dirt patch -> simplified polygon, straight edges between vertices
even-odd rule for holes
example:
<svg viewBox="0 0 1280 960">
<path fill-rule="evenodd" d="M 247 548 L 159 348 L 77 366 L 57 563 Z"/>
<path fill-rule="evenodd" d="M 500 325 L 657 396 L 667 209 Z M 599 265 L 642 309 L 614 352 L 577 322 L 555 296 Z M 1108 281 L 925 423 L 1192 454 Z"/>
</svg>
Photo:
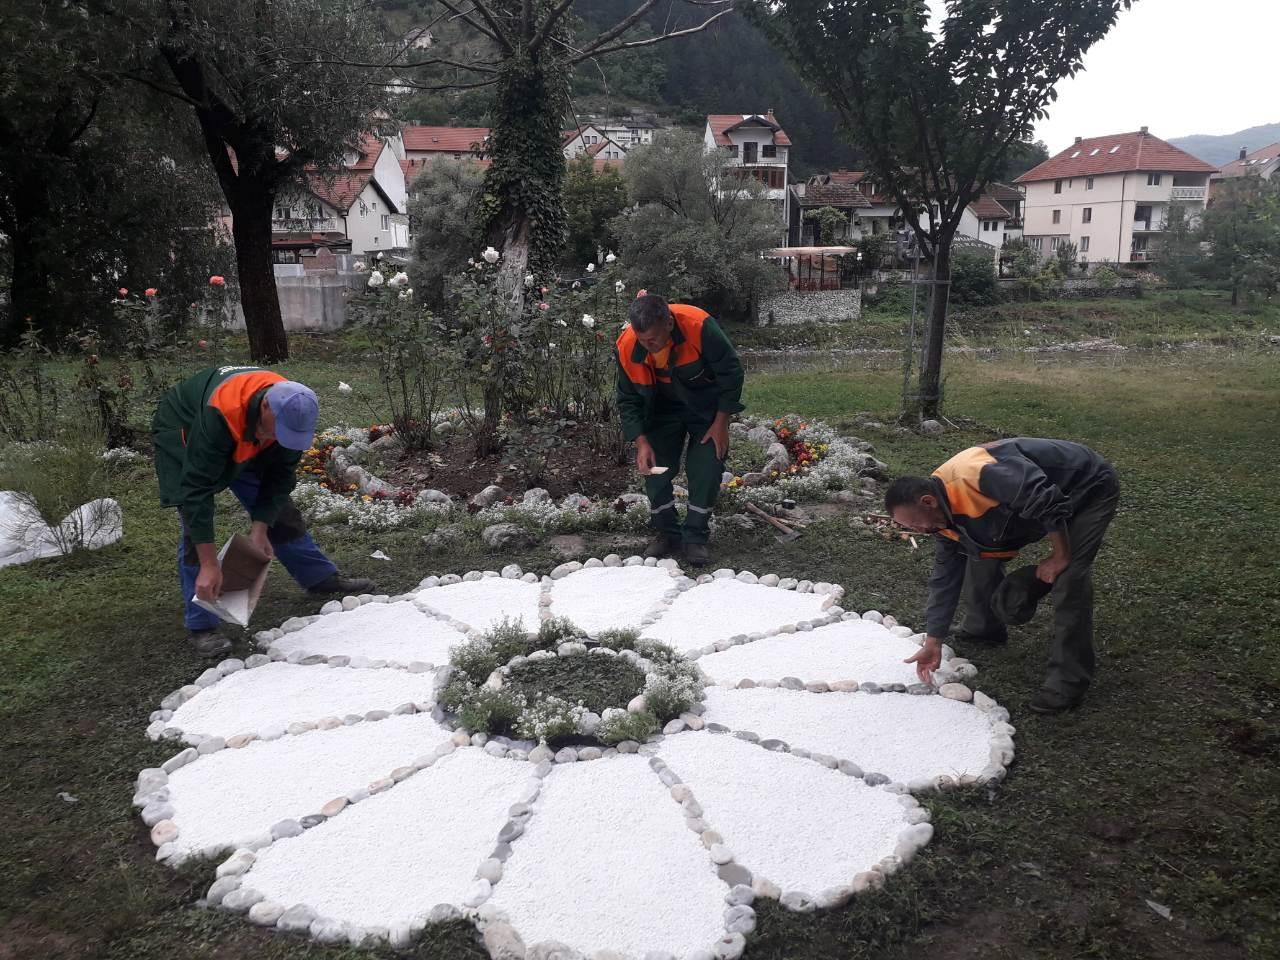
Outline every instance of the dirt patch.
<svg viewBox="0 0 1280 960">
<path fill-rule="evenodd" d="M 628 452 L 604 453 L 592 448 L 590 428 L 572 424 L 558 431 L 555 444 L 548 449 L 536 448 L 517 439 L 510 440 L 499 454 L 476 459 L 473 440 L 466 436 L 451 437 L 435 451 L 408 451 L 397 457 L 386 455 L 382 467 L 370 466 L 373 472 L 388 483 L 404 490 L 439 489 L 455 497 L 468 498 L 493 483 L 515 495 L 534 487 L 545 488 L 555 500 L 576 492 L 594 498 L 610 497 L 639 488 L 634 466 Z"/>
<path fill-rule="evenodd" d="M 34 958 L 51 958 L 76 956 L 82 953 L 82 945 L 78 939 L 20 918 L 16 918 L 0 927 L 0 960 L 30 960 Z"/>
</svg>

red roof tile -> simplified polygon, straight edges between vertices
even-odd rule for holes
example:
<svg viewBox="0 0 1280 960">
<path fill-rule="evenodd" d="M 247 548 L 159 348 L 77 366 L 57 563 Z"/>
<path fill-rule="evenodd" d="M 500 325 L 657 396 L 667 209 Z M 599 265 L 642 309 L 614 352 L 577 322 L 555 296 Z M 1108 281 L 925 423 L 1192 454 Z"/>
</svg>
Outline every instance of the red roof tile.
<svg viewBox="0 0 1280 960">
<path fill-rule="evenodd" d="M 1025 183 L 1074 177 L 1138 171 L 1197 173 L 1213 173 L 1217 168 L 1148 133 L 1132 132 L 1081 140 L 1019 177 L 1015 182 Z"/>
<path fill-rule="evenodd" d="M 739 114 L 717 115 L 708 115 L 706 119 L 712 130 L 714 141 L 718 146 L 732 146 L 732 141 L 727 135 L 728 131 L 744 124 L 769 126 L 773 129 L 773 144 L 781 146 L 791 146 L 790 139 L 770 112 L 763 114 L 747 115 Z"/>
<path fill-rule="evenodd" d="M 604 170 L 610 168 L 618 169 L 622 167 L 624 163 L 623 159 L 600 159 L 598 158 L 593 160 L 593 166 L 594 172 L 599 173 Z"/>
<path fill-rule="evenodd" d="M 405 150 L 411 152 L 436 152 L 459 153 L 471 152 L 476 145 L 482 145 L 489 135 L 489 128 L 478 127 L 418 126 L 405 126 L 401 132 Z"/>
<path fill-rule="evenodd" d="M 969 208 L 979 219 L 1012 219 L 1011 212 L 1006 208 L 993 196 L 989 193 L 984 193 L 977 199 L 969 204 Z"/>
<path fill-rule="evenodd" d="M 1241 176 L 1258 171 L 1269 163 L 1280 160 L 1280 141 L 1248 154 L 1244 159 L 1238 159 L 1223 166 L 1220 172 L 1221 176 L 1228 178 Z"/>
<path fill-rule="evenodd" d="M 1022 191 L 1016 188 L 1003 183 L 993 181 L 987 185 L 984 192 L 990 195 L 1002 203 L 1006 201 L 1017 202 L 1024 199 Z"/>
<path fill-rule="evenodd" d="M 801 203 L 802 207 L 815 207 L 830 206 L 838 208 L 869 207 L 871 203 L 855 184 L 865 175 L 860 172 L 836 171 L 831 173 L 814 176 L 808 180 Z"/>
</svg>

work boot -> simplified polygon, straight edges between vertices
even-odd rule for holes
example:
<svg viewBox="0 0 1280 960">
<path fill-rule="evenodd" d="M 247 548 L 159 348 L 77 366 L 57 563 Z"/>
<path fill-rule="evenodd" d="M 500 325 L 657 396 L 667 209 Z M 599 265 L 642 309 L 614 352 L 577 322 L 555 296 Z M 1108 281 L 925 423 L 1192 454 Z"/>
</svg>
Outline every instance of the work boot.
<svg viewBox="0 0 1280 960">
<path fill-rule="evenodd" d="M 706 544 L 698 543 L 686 543 L 684 548 L 687 561 L 694 567 L 705 567 L 709 562 L 709 552 Z"/>
<path fill-rule="evenodd" d="M 232 644 L 230 640 L 221 634 L 215 629 L 189 631 L 187 639 L 199 657 L 210 658 L 219 657 L 230 651 Z"/>
<path fill-rule="evenodd" d="M 650 543 L 643 553 L 643 557 L 661 559 L 679 550 L 680 542 L 677 538 L 665 533 L 659 533 Z"/>
<path fill-rule="evenodd" d="M 337 572 L 324 580 L 307 588 L 307 592 L 311 594 L 334 594 L 355 595 L 374 592 L 375 587 L 374 582 L 367 578 L 361 578 L 345 577 Z"/>
<path fill-rule="evenodd" d="M 1084 694 L 1069 695 L 1047 688 L 1043 688 L 1035 694 L 1028 704 L 1029 709 L 1037 714 L 1048 715 L 1058 714 L 1077 708 L 1084 699 Z"/>
</svg>

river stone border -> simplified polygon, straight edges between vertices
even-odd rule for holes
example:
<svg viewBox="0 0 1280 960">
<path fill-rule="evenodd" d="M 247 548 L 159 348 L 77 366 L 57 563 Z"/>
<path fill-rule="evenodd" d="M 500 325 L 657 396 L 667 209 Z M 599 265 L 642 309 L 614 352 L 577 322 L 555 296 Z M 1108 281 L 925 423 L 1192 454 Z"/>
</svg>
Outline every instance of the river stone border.
<svg viewBox="0 0 1280 960">
<path fill-rule="evenodd" d="M 493 960 L 558 956 L 555 943 L 525 945 L 505 914 L 488 902 L 508 856 L 535 812 L 542 782 L 560 764 L 608 760 L 620 754 L 640 754 L 683 810 L 688 827 L 698 833 L 707 851 L 709 865 L 726 885 L 723 937 L 692 955 L 697 960 L 737 960 L 755 926 L 754 900 L 769 897 L 798 912 L 838 907 L 860 892 L 877 888 L 912 859 L 934 836 L 929 814 L 914 795 L 1003 781 L 1015 756 L 1014 735 L 1008 711 L 989 696 L 963 683 L 977 675 L 976 667 L 944 644 L 942 665 L 932 684 L 886 685 L 849 680 L 743 679 L 718 683 L 722 688 L 778 687 L 818 694 L 829 692 L 943 696 L 973 705 L 986 716 L 992 732 L 989 765 L 978 775 L 942 775 L 902 784 L 847 759 L 818 753 L 704 720 L 705 705 L 699 701 L 644 742 L 624 741 L 612 747 L 565 747 L 555 751 L 543 744 L 469 732 L 434 702 L 404 703 L 395 708 L 291 723 L 224 738 L 184 732 L 167 724 L 177 708 L 232 673 L 282 661 L 310 668 L 387 669 L 442 673 L 434 664 L 280 652 L 274 642 L 324 616 L 341 615 L 367 603 L 417 601 L 434 588 L 497 577 L 542 584 L 540 616 L 549 618 L 551 584 L 581 569 L 646 565 L 669 569 L 674 585 L 644 617 L 641 627 L 656 622 L 680 593 L 716 579 L 733 578 L 746 583 L 825 596 L 823 617 L 725 640 L 685 655 L 689 660 L 770 636 L 808 631 L 825 624 L 858 618 L 886 625 L 894 635 L 923 642 L 923 636 L 874 609 L 860 614 L 838 605 L 846 591 L 839 585 L 722 568 L 691 580 L 674 561 L 614 555 L 561 564 L 542 577 L 511 564 L 500 570 L 426 577 L 414 591 L 396 596 L 365 594 L 326 602 L 317 615 L 289 618 L 278 627 L 257 632 L 253 639 L 266 652 L 224 660 L 164 698 L 145 731 L 151 740 L 180 741 L 188 745 L 159 766 L 142 770 L 135 781 L 133 804 L 150 833 L 158 861 L 177 864 L 177 828 L 167 786 L 170 773 L 219 750 L 363 722 L 376 722 L 394 714 L 429 712 L 438 723 L 455 726 L 452 735 L 418 758 L 296 817 L 284 819 L 228 854 L 214 869 L 214 879 L 200 905 L 244 914 L 256 925 L 307 935 L 318 942 L 408 948 L 429 924 L 467 918 L 476 925 Z M 529 764 L 530 777 L 488 855 L 477 865 L 475 879 L 460 904 L 437 904 L 425 918 L 391 928 L 353 925 L 322 916 L 308 905 L 275 903 L 242 883 L 260 850 L 320 825 L 355 804 L 373 800 L 457 750 L 477 749 L 504 761 Z M 848 884 L 817 892 L 785 891 L 737 863 L 714 829 L 706 824 L 694 794 L 658 754 L 662 740 L 688 730 L 731 736 L 772 752 L 786 752 L 898 795 L 911 826 L 899 833 L 894 853 L 852 877 Z M 428 603 L 418 608 L 474 638 L 481 631 L 431 611 Z M 578 656 L 583 650 L 541 651 L 546 656 Z"/>
</svg>

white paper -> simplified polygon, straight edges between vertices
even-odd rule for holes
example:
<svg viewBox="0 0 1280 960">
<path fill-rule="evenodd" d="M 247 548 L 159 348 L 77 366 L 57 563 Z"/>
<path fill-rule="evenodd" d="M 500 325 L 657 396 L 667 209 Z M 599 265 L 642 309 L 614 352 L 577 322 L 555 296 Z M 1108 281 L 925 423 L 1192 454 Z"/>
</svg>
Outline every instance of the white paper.
<svg viewBox="0 0 1280 960">
<path fill-rule="evenodd" d="M 650 469 L 649 474 L 652 475 L 661 475 L 668 472 L 669 468 L 665 466 L 655 466 Z"/>
</svg>

